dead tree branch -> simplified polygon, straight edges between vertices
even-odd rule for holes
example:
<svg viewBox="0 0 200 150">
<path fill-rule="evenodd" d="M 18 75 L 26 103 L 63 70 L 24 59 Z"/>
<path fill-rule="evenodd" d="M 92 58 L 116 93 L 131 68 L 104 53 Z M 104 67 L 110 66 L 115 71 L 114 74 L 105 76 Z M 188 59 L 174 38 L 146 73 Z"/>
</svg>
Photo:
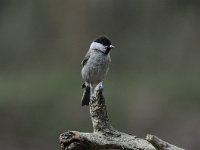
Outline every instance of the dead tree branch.
<svg viewBox="0 0 200 150">
<path fill-rule="evenodd" d="M 180 148 L 176 146 L 164 141 L 153 135 L 147 135 L 146 138 L 146 140 L 150 142 L 153 146 L 159 150 L 185 150 L 182 148 Z"/>
<path fill-rule="evenodd" d="M 70 131 L 63 133 L 60 135 L 60 139 L 61 149 L 64 150 L 86 150 L 93 149 L 91 150 L 104 149 L 111 149 L 142 150 L 184 150 L 161 140 L 158 138 L 152 135 L 147 135 L 147 139 L 138 138 L 134 136 L 121 132 L 117 130 L 110 124 L 105 103 L 105 100 L 102 94 L 102 89 L 98 87 L 95 89 L 95 93 L 90 102 L 90 116 L 92 121 L 93 127 L 93 133 L 86 133 L 75 131 Z"/>
</svg>

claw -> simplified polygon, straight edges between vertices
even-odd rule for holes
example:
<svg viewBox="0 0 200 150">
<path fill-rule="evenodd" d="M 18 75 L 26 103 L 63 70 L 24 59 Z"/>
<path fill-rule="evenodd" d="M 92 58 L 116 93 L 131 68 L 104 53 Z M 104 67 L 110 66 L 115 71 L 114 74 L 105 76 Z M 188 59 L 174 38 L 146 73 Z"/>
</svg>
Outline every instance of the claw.
<svg viewBox="0 0 200 150">
<path fill-rule="evenodd" d="M 98 85 L 98 89 L 101 90 L 103 90 L 103 82 L 100 82 Z"/>
<path fill-rule="evenodd" d="M 85 88 L 86 86 L 86 84 L 84 82 L 82 85 L 82 88 Z"/>
</svg>

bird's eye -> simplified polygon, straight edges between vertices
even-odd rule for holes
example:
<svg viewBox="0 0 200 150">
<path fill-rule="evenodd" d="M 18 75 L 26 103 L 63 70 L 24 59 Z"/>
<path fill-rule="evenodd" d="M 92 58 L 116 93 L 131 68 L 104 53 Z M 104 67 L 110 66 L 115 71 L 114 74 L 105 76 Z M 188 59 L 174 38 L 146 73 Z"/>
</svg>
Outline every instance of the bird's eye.
<svg viewBox="0 0 200 150">
<path fill-rule="evenodd" d="M 111 50 L 111 47 L 110 46 L 106 46 L 106 50 Z"/>
</svg>

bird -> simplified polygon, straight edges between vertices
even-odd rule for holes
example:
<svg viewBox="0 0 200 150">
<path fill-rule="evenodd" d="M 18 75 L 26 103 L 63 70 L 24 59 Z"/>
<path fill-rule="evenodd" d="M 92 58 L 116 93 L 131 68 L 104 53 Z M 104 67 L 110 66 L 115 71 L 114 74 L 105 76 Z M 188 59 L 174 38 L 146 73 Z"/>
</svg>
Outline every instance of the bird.
<svg viewBox="0 0 200 150">
<path fill-rule="evenodd" d="M 83 85 L 82 86 L 83 90 L 83 94 L 81 100 L 81 105 L 84 106 L 88 106 L 92 95 L 93 95 L 94 91 L 94 90 L 98 85 L 98 87 L 103 89 L 103 81 L 109 69 L 109 66 L 111 62 L 110 53 L 112 48 L 116 47 L 111 44 L 111 41 L 107 36 L 103 35 L 95 39 L 90 45 L 89 49 L 81 63 L 82 67 L 81 74 L 84 81 Z"/>
</svg>

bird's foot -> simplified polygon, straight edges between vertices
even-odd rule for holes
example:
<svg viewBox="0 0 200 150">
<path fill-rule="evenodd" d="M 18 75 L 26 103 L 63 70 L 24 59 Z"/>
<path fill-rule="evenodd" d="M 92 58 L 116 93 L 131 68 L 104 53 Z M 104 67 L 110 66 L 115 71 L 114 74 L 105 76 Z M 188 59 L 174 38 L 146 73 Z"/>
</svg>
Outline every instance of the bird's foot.
<svg viewBox="0 0 200 150">
<path fill-rule="evenodd" d="M 103 88 L 103 83 L 101 81 L 97 86 L 97 90 L 101 90 L 102 92 Z"/>
<path fill-rule="evenodd" d="M 90 99 L 93 99 L 94 95 L 93 93 L 91 96 L 90 94 Z"/>
<path fill-rule="evenodd" d="M 101 81 L 96 87 L 95 86 L 94 92 L 91 96 L 91 98 L 97 97 L 97 94 L 100 90 L 102 93 L 103 89 L 103 85 Z"/>
</svg>

